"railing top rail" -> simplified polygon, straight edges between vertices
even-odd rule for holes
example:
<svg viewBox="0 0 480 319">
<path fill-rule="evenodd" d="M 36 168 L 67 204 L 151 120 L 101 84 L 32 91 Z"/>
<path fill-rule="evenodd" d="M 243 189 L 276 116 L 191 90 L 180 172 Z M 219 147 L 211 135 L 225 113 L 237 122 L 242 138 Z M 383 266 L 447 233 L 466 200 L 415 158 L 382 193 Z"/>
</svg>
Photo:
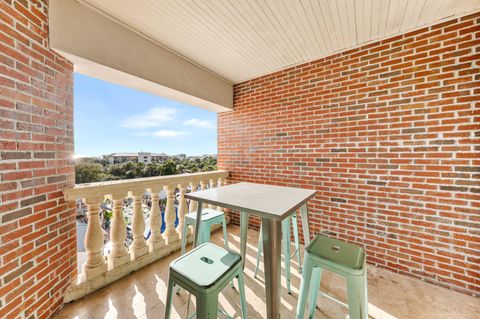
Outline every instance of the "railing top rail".
<svg viewBox="0 0 480 319">
<path fill-rule="evenodd" d="M 64 190 L 64 198 L 68 201 L 73 201 L 79 198 L 89 198 L 93 197 L 98 198 L 107 195 L 126 197 L 128 192 L 138 193 L 141 192 L 143 193 L 147 188 L 153 191 L 160 191 L 163 186 L 177 187 L 180 184 L 185 184 L 190 182 L 197 183 L 204 181 L 208 182 L 211 179 L 226 178 L 229 176 L 229 172 L 225 170 L 218 170 L 214 171 L 186 174 L 171 175 L 165 176 L 151 177 L 112 181 L 92 183 L 80 184 Z"/>
</svg>

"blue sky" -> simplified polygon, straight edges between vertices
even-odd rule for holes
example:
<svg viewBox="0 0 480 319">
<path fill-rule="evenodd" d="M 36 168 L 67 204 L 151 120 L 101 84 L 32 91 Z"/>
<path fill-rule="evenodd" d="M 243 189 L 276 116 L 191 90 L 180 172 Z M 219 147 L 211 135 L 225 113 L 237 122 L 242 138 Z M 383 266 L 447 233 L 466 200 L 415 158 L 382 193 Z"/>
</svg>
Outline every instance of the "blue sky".
<svg viewBox="0 0 480 319">
<path fill-rule="evenodd" d="M 184 153 L 190 155 L 215 154 L 217 149 L 216 113 L 140 91 L 117 85 L 75 73 L 74 82 L 74 114 L 75 156 L 96 156 L 116 152 L 136 152 L 140 151 L 155 152 L 164 152 L 168 154 Z"/>
</svg>

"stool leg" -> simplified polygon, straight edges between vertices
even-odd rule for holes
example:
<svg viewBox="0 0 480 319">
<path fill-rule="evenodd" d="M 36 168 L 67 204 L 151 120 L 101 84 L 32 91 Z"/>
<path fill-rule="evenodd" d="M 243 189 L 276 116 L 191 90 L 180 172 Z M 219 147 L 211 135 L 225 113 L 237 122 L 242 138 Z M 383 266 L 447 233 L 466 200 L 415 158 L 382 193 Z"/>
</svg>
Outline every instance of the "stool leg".
<svg viewBox="0 0 480 319">
<path fill-rule="evenodd" d="M 309 287 L 313 268 L 311 263 L 307 256 L 305 256 L 304 259 L 302 278 L 300 287 L 298 300 L 296 314 L 296 319 L 303 319 L 305 310 L 306 302 L 308 297 L 309 291 Z"/>
<path fill-rule="evenodd" d="M 365 303 L 366 298 L 365 293 L 365 280 L 364 276 L 347 276 L 347 300 L 349 308 L 349 315 L 350 319 L 366 319 L 368 315 L 368 307 Z"/>
<path fill-rule="evenodd" d="M 259 263 L 261 255 L 263 251 L 263 243 L 262 228 L 262 224 L 260 224 L 260 230 L 258 244 L 256 262 L 256 266 L 254 274 L 254 278 L 257 278 L 257 276 L 259 268 Z"/>
<path fill-rule="evenodd" d="M 248 317 L 247 314 L 247 306 L 245 292 L 244 282 L 243 271 L 239 271 L 239 273 L 237 277 L 239 290 L 240 299 L 241 307 L 241 311 L 242 319 L 246 319 Z"/>
<path fill-rule="evenodd" d="M 322 273 L 322 269 L 318 267 L 314 267 L 312 272 L 312 276 L 310 290 L 310 305 L 309 318 L 314 318 L 314 314 L 316 309 L 316 305 L 318 294 L 320 287 Z"/>
<path fill-rule="evenodd" d="M 298 268 L 300 273 L 302 272 L 302 268 L 300 248 L 299 240 L 298 223 L 297 217 L 294 213 L 291 217 L 293 230 L 294 234 L 294 241 L 297 260 L 298 264 Z"/>
<path fill-rule="evenodd" d="M 200 294 L 196 296 L 196 318 L 214 319 L 218 319 L 218 295 L 210 294 Z"/>
<path fill-rule="evenodd" d="M 363 310 L 363 318 L 361 319 L 368 319 L 368 304 L 369 306 L 368 299 L 368 277 L 366 265 L 366 261 L 365 259 L 364 268 L 365 270 L 363 278 L 363 294 L 362 298 Z"/>
<path fill-rule="evenodd" d="M 229 248 L 228 245 L 228 241 L 227 228 L 225 216 L 223 216 L 222 224 L 223 230 L 224 243 L 224 247 L 227 249 Z"/>
<path fill-rule="evenodd" d="M 173 302 L 173 287 L 174 283 L 171 276 L 169 276 L 168 283 L 167 298 L 165 306 L 165 319 L 169 319 L 170 318 L 172 302 Z"/>
<path fill-rule="evenodd" d="M 181 249 L 181 255 L 184 255 L 186 251 L 187 238 L 188 230 L 188 226 L 190 226 L 186 223 L 184 223 L 182 229 Z M 176 290 L 176 294 L 179 294 L 180 292 L 180 287 L 178 286 Z"/>
<path fill-rule="evenodd" d="M 198 244 L 201 244 L 209 242 L 210 240 L 211 225 L 207 223 L 202 221 L 201 223 L 200 230 L 200 234 L 201 242 Z"/>
<path fill-rule="evenodd" d="M 228 237 L 227 232 L 226 221 L 225 214 L 222 219 L 222 226 L 223 230 L 224 244 L 225 249 L 227 249 L 229 248 L 228 243 Z M 231 288 L 234 288 L 234 284 L 233 279 L 230 283 Z"/>
<path fill-rule="evenodd" d="M 247 234 L 248 228 L 248 224 L 249 214 L 244 212 L 240 212 L 240 252 L 243 262 L 244 260 L 243 267 L 245 267 L 246 255 L 247 242 L 248 232 Z"/>
<path fill-rule="evenodd" d="M 291 294 L 291 284 L 290 263 L 290 218 L 286 218 L 286 219 L 282 221 L 282 228 L 284 253 L 285 269 L 285 270 L 287 289 L 288 294 Z"/>
<path fill-rule="evenodd" d="M 184 223 L 182 229 L 182 233 L 181 250 L 181 255 L 185 254 L 186 248 L 187 238 L 188 228 L 188 224 L 186 223 Z"/>
</svg>

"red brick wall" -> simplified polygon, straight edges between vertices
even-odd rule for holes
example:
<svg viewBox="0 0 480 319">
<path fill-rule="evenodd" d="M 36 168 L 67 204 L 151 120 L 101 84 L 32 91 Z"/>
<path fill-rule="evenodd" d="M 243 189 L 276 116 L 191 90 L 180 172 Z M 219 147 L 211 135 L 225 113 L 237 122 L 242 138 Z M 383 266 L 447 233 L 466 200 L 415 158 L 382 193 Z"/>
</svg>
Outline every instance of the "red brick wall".
<svg viewBox="0 0 480 319">
<path fill-rule="evenodd" d="M 0 318 L 47 318 L 62 306 L 62 297 L 67 284 L 76 276 L 76 242 L 74 208 L 63 201 L 62 189 L 74 184 L 74 170 L 71 158 L 73 150 L 73 72 L 72 64 L 49 49 L 48 38 L 47 1 L 28 0 L 8 1 L 0 1 L 0 266 Z"/>
<path fill-rule="evenodd" d="M 218 122 L 219 168 L 230 170 L 232 182 L 247 181 L 317 189 L 317 196 L 309 204 L 313 231 L 341 238 L 367 248 L 369 263 L 472 294 L 480 293 L 480 22 L 480 13 L 399 36 L 290 68 L 236 85 L 234 89 L 234 111 L 220 114 Z"/>
</svg>

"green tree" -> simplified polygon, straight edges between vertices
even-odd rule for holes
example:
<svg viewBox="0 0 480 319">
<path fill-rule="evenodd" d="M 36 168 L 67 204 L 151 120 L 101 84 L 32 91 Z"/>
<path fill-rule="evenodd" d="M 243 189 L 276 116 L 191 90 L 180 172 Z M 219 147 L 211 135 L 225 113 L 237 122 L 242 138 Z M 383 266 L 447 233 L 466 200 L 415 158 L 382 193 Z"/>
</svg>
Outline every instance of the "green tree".
<svg viewBox="0 0 480 319">
<path fill-rule="evenodd" d="M 168 160 L 162 164 L 160 168 L 160 172 L 162 176 L 171 175 L 177 174 L 176 164 L 175 161 L 171 160 Z"/>
<path fill-rule="evenodd" d="M 77 163 L 75 167 L 75 181 L 77 184 L 95 182 L 105 180 L 106 175 L 103 171 L 102 165 L 97 163 L 91 163 L 84 162 L 80 163 Z"/>
</svg>

